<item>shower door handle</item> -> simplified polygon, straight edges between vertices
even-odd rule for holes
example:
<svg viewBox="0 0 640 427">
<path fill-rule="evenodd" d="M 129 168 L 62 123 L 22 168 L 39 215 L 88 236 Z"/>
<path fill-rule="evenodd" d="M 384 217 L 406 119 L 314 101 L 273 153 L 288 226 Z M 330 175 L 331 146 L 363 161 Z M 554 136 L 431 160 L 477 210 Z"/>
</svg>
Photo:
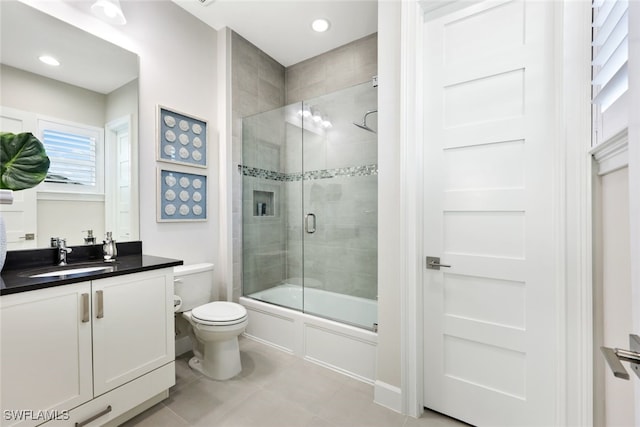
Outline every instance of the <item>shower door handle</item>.
<svg viewBox="0 0 640 427">
<path fill-rule="evenodd" d="M 308 234 L 312 234 L 316 232 L 316 215 L 312 213 L 310 213 L 305 216 L 305 230 Z M 310 227 L 310 220 L 312 220 L 312 224 Z"/>
</svg>

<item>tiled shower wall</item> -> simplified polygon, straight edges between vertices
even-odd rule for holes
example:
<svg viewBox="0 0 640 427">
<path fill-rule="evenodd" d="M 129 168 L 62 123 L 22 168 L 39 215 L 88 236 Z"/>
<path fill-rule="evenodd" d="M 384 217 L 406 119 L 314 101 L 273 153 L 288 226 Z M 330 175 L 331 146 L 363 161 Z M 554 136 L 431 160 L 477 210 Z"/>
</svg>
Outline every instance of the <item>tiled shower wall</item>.
<svg viewBox="0 0 640 427">
<path fill-rule="evenodd" d="M 242 118 L 275 109 L 284 105 L 285 87 L 285 68 L 234 31 L 232 37 L 232 119 L 233 123 L 232 138 L 233 147 L 232 160 L 234 165 L 242 165 Z M 233 211 L 233 301 L 237 301 L 242 292 L 242 259 L 243 255 L 242 244 L 243 196 L 242 175 L 234 170 L 232 183 Z M 285 243 L 284 228 L 284 218 L 281 216 L 254 224 L 246 230 L 256 235 L 249 240 L 256 243 L 260 242 L 283 251 Z M 279 267 L 282 272 L 285 261 L 265 256 L 255 260 L 253 271 L 265 268 L 272 276 Z M 275 168 L 279 161 L 277 133 L 269 140 L 264 140 L 263 150 Z M 257 140 L 259 134 L 251 140 L 255 147 L 262 143 Z M 268 252 L 261 248 L 253 247 L 251 252 Z M 255 179 L 254 185 L 259 185 L 261 180 Z M 273 233 L 264 237 L 262 233 Z M 269 147 L 273 148 L 268 154 Z M 250 191 L 248 185 L 246 191 Z"/>
<path fill-rule="evenodd" d="M 377 74 L 377 33 L 370 35 L 325 53 L 293 65 L 286 68 L 286 104 L 310 99 L 369 81 Z"/>
<path fill-rule="evenodd" d="M 263 131 L 246 135 L 245 149 L 249 148 L 242 160 L 242 118 L 369 81 L 377 72 L 377 35 L 374 34 L 300 63 L 286 69 L 240 36 L 233 32 L 232 41 L 233 110 L 233 165 L 255 166 L 271 172 L 289 174 L 301 171 L 297 154 L 285 149 L 284 144 L 300 145 L 293 140 L 301 138 L 295 132 L 285 131 L 284 120 L 274 117 L 279 111 L 267 114 L 261 127 L 270 129 L 270 135 Z M 301 277 L 302 234 L 301 191 L 302 182 L 297 180 L 285 182 L 259 176 L 245 177 L 245 186 L 243 194 L 241 173 L 234 173 L 233 186 L 234 279 L 233 300 L 237 301 L 242 292 L 243 257 L 242 216 L 245 215 L 245 286 L 255 291 L 281 280 Z M 321 235 L 316 235 L 317 244 L 307 245 L 311 254 L 317 252 L 317 259 L 306 263 L 307 273 L 320 278 L 323 270 L 328 273 L 316 286 L 369 298 L 375 298 L 376 268 L 377 238 L 377 217 L 375 213 L 377 197 L 376 176 L 369 171 L 365 176 L 341 176 L 333 178 L 313 180 L 308 184 L 305 203 L 317 208 L 325 218 L 323 208 L 341 212 Z M 273 215 L 261 216 L 255 215 L 254 191 L 272 192 L 275 196 Z M 375 162 L 375 144 L 370 144 L 370 152 L 357 166 Z M 349 223 L 365 221 L 366 232 L 354 233 Z M 318 194 L 324 194 L 329 200 L 316 199 Z M 323 170 L 331 165 L 327 164 L 317 169 Z M 310 280 L 308 284 L 314 286 L 315 281 Z M 365 208 L 365 217 L 360 213 Z"/>
<path fill-rule="evenodd" d="M 285 183 L 278 178 L 282 175 L 283 166 L 286 162 L 286 155 L 284 117 L 282 109 L 276 109 L 243 120 L 243 203 L 242 212 L 244 225 L 243 230 L 243 273 L 242 278 L 245 292 L 255 292 L 271 287 L 285 279 L 286 275 L 286 229 L 287 217 L 285 209 L 286 190 Z"/>
</svg>

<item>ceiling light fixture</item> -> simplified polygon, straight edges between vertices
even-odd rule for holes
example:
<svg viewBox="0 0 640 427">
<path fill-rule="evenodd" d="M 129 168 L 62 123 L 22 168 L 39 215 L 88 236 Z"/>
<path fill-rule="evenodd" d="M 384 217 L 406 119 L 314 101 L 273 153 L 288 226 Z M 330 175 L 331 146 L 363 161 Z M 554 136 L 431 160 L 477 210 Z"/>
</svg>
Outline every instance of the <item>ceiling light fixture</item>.
<svg viewBox="0 0 640 427">
<path fill-rule="evenodd" d="M 118 25 L 122 25 L 126 24 L 126 19 L 121 8 L 119 0 L 98 0 L 91 6 L 91 10 L 93 14 L 102 20 L 110 24 Z"/>
<path fill-rule="evenodd" d="M 53 66 L 59 66 L 60 64 L 60 62 L 55 58 L 49 55 L 43 55 L 38 58 L 41 62 L 42 62 L 48 65 Z"/>
<path fill-rule="evenodd" d="M 311 25 L 312 29 L 317 32 L 324 32 L 328 30 L 330 26 L 330 22 L 327 19 L 321 18 L 313 21 Z"/>
</svg>

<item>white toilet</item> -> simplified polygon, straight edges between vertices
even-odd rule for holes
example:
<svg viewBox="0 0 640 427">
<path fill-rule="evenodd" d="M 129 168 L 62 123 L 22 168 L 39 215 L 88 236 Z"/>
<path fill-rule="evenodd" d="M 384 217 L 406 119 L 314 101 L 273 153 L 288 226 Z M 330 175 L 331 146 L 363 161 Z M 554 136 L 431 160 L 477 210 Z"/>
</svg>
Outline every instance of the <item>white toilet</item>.
<svg viewBox="0 0 640 427">
<path fill-rule="evenodd" d="M 248 318 L 246 310 L 242 305 L 236 303 L 223 301 L 210 302 L 213 282 L 213 264 L 195 264 L 174 267 L 174 292 L 179 305 L 177 309 L 191 326 L 189 333 L 192 340 L 194 356 L 189 362 L 190 366 L 204 375 L 215 380 L 225 380 L 233 377 L 241 372 L 241 366 L 238 337 L 245 329 L 248 323 Z"/>
</svg>

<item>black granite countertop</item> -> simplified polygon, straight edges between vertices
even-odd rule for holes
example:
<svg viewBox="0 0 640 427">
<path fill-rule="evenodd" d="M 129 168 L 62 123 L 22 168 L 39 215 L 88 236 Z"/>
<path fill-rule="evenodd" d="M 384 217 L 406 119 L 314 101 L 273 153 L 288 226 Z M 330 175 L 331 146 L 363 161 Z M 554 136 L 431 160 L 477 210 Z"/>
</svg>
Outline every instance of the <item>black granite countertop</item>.
<svg viewBox="0 0 640 427">
<path fill-rule="evenodd" d="M 10 294 L 105 278 L 175 266 L 184 264 L 182 260 L 166 258 L 142 254 L 142 246 L 140 241 L 133 244 L 118 244 L 118 256 L 115 262 L 105 262 L 100 258 L 92 255 L 96 250 L 92 247 L 80 247 L 73 259 L 68 259 L 68 265 L 64 267 L 56 267 L 55 263 L 49 260 L 51 250 L 55 257 L 55 249 L 45 249 L 22 251 L 11 251 L 7 253 L 7 260 L 0 276 L 0 295 Z M 85 268 L 86 267 L 105 267 L 96 271 L 46 277 L 28 277 L 36 274 L 45 273 L 52 270 Z M 77 247 L 72 247 L 75 253 Z"/>
</svg>

